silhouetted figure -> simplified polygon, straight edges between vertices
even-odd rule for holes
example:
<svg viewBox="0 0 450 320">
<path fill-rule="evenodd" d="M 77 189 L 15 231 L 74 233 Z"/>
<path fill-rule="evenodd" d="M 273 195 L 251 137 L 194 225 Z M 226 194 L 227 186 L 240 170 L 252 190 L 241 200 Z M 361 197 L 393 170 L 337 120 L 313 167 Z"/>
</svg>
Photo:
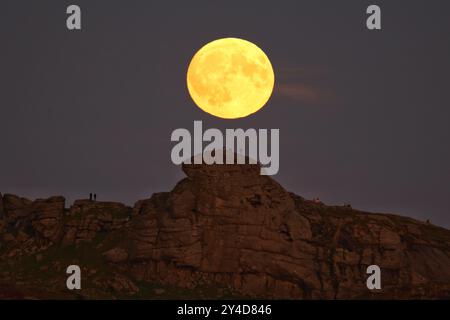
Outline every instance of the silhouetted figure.
<svg viewBox="0 0 450 320">
<path fill-rule="evenodd" d="M 90 193 L 89 196 L 89 201 L 92 201 L 92 193 Z"/>
<path fill-rule="evenodd" d="M 430 224 L 430 220 L 428 218 L 426 221 L 427 224 Z"/>
<path fill-rule="evenodd" d="M 94 194 L 94 201 L 96 201 L 96 194 Z"/>
</svg>

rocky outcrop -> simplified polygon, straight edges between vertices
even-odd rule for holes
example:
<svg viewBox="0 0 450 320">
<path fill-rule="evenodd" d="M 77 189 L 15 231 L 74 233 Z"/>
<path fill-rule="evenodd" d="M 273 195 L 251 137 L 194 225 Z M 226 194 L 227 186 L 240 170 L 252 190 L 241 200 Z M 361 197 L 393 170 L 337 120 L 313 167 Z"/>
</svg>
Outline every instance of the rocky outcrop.
<svg viewBox="0 0 450 320">
<path fill-rule="evenodd" d="M 9 223 L 15 223 L 18 219 L 23 218 L 27 216 L 31 213 L 31 207 L 32 201 L 28 200 L 28 199 L 9 194 L 5 194 L 3 197 L 3 201 L 4 219 Z"/>
<path fill-rule="evenodd" d="M 84 242 L 92 241 L 98 234 L 112 231 L 121 228 L 129 219 L 131 209 L 120 203 L 112 202 L 95 202 L 87 200 L 77 200 L 69 210 L 67 219 L 64 226 L 64 235 L 62 241 L 62 245 L 66 246 Z"/>
<path fill-rule="evenodd" d="M 38 235 L 43 238 L 51 241 L 56 242 L 60 239 L 63 227 L 63 219 L 65 208 L 65 199 L 62 197 L 52 197 L 47 199 L 38 199 L 31 204 L 31 211 L 34 216 L 31 222 L 31 226 Z"/>
<path fill-rule="evenodd" d="M 13 226 L 19 237 L 18 240 L 26 240 L 32 236 L 53 241 L 57 241 L 62 230 L 62 219 L 64 214 L 65 200 L 63 197 L 53 197 L 46 199 L 38 199 L 34 201 L 8 194 L 4 196 L 4 223 Z"/>
<path fill-rule="evenodd" d="M 53 197 L 46 199 L 38 199 L 33 201 L 13 195 L 7 194 L 3 196 L 4 212 L 3 218 L 0 222 L 0 226 L 3 225 L 3 228 L 0 227 L 0 248 L 6 250 L 8 258 L 33 254 L 39 251 L 47 248 L 53 243 L 58 243 L 62 231 L 65 202 L 64 197 Z"/>
<path fill-rule="evenodd" d="M 322 204 L 308 201 L 289 193 L 268 176 L 261 176 L 257 165 L 184 165 L 183 169 L 187 176 L 169 193 L 156 194 L 151 199 L 136 203 L 129 239 L 123 242 L 128 244 L 129 260 L 141 263 L 132 268 L 138 277 L 151 281 L 157 280 L 188 287 L 193 287 L 200 283 L 216 283 L 243 294 L 261 297 L 284 298 L 367 298 L 450 297 L 450 231 L 399 216 L 370 214 L 357 211 L 347 207 L 328 207 Z M 366 267 L 373 264 L 379 265 L 383 275 L 383 289 L 375 292 L 368 290 L 366 284 Z"/>
<path fill-rule="evenodd" d="M 223 288 L 234 294 L 261 298 L 324 299 L 450 298 L 450 231 L 409 218 L 386 214 L 373 214 L 355 210 L 348 206 L 327 206 L 319 202 L 306 200 L 289 192 L 268 176 L 260 176 L 258 165 L 182 165 L 187 176 L 170 192 L 154 194 L 150 199 L 138 201 L 132 209 L 118 203 L 78 200 L 67 210 L 61 197 L 32 201 L 9 195 L 4 196 L 4 219 L 15 232 L 3 232 L 1 245 L 8 250 L 0 251 L 0 256 L 8 256 L 37 242 L 49 245 L 60 248 L 86 246 L 94 248 L 105 264 L 94 269 L 112 268 L 114 277 L 92 281 L 103 288 L 132 295 L 140 291 L 136 283 L 149 282 L 187 288 L 194 288 L 205 285 Z M 367 266 L 377 264 L 382 270 L 382 290 L 369 290 L 366 285 Z M 30 249 L 23 254 L 37 253 Z M 98 259 L 92 254 L 88 261 Z"/>
<path fill-rule="evenodd" d="M 3 247 L 11 248 L 8 253 L 10 257 L 39 252 L 46 249 L 52 245 L 66 246 L 91 241 L 100 234 L 112 231 L 121 228 L 128 220 L 132 209 L 120 203 L 110 202 L 95 202 L 87 200 L 78 200 L 66 211 L 65 206 L 65 199 L 59 196 L 42 199 L 38 199 L 34 201 L 8 194 L 3 197 L 4 201 L 4 219 L 0 219 L 0 235 L 3 239 Z M 6 226 L 9 226 L 10 232 L 6 232 Z"/>
</svg>

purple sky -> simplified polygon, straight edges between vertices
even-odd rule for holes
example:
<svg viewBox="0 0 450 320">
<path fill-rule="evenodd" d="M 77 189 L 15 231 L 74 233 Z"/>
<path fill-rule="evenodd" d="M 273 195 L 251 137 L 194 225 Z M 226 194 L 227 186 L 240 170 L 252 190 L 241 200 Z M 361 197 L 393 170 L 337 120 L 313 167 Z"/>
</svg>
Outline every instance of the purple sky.
<svg viewBox="0 0 450 320">
<path fill-rule="evenodd" d="M 96 192 L 99 200 L 113 200 L 131 204 L 156 192 L 170 190 L 184 174 L 170 161 L 170 133 L 177 128 L 193 129 L 193 120 L 202 120 L 204 128 L 280 128 L 280 171 L 275 178 L 289 190 L 308 198 L 318 197 L 328 204 L 350 203 L 356 208 L 373 211 L 398 213 L 450 227 L 450 100 L 449 96 L 450 52 L 450 1 L 375 1 L 382 9 L 382 31 L 370 31 L 365 28 L 365 10 L 370 1 L 186 1 L 180 2 L 158 1 L 35 1 L 5 0 L 0 11 L 0 99 L 0 193 L 13 193 L 32 198 L 61 194 L 70 202 Z M 239 37 L 254 42 L 264 50 L 271 60 L 276 74 L 275 94 L 261 111 L 245 119 L 227 121 L 212 117 L 197 108 L 188 95 L 185 83 L 186 70 L 192 55 L 205 43 L 221 37 Z M 81 6 L 83 31 L 70 33 L 65 27 L 66 7 L 74 2 Z"/>
</svg>

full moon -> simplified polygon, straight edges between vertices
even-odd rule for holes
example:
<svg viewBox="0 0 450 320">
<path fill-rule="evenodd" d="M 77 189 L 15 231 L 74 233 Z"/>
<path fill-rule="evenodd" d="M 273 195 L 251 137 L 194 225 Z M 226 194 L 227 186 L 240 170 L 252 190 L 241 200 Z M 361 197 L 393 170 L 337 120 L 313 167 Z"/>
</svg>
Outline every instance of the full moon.
<svg viewBox="0 0 450 320">
<path fill-rule="evenodd" d="M 211 42 L 202 47 L 193 57 L 188 68 L 187 77 L 187 85 L 190 95 L 197 106 L 207 113 L 221 118 L 232 119 L 245 117 L 256 112 L 266 104 L 272 93 L 274 85 L 274 74 L 272 66 L 268 57 L 258 46 L 246 40 L 235 38 L 223 38 Z"/>
</svg>

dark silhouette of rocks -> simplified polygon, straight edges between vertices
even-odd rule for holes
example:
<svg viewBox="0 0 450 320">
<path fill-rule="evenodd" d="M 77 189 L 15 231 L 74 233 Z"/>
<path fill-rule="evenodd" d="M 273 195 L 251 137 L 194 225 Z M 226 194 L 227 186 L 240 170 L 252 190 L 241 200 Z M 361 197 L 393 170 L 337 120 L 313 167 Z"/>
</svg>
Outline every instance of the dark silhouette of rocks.
<svg viewBox="0 0 450 320">
<path fill-rule="evenodd" d="M 38 265 L 32 269 L 51 268 L 52 274 L 61 275 L 48 286 L 49 295 L 67 297 L 64 269 L 68 263 L 79 263 L 90 284 L 78 294 L 93 298 L 126 296 L 135 297 L 143 293 L 142 284 L 161 285 L 150 298 L 169 292 L 171 287 L 180 287 L 193 292 L 201 285 L 220 289 L 217 298 L 224 294 L 265 298 L 322 299 L 450 298 L 450 231 L 436 226 L 405 217 L 387 214 L 373 214 L 359 211 L 347 206 L 329 206 L 302 198 L 287 191 L 270 177 L 259 175 L 259 165 L 182 165 L 187 177 L 180 181 L 171 192 L 156 193 L 149 199 L 138 201 L 132 209 L 119 203 L 78 200 L 68 209 L 64 209 L 64 198 L 60 197 L 32 201 L 12 195 L 4 195 L 0 204 L 0 261 L 0 281 L 17 277 L 8 267 L 27 270 L 23 261 L 32 257 Z M 370 291 L 366 286 L 366 267 L 373 264 L 380 266 L 382 273 L 382 289 Z M 29 288 L 39 283 L 39 274 L 33 274 L 35 280 L 26 280 L 26 272 L 19 281 Z"/>
</svg>

